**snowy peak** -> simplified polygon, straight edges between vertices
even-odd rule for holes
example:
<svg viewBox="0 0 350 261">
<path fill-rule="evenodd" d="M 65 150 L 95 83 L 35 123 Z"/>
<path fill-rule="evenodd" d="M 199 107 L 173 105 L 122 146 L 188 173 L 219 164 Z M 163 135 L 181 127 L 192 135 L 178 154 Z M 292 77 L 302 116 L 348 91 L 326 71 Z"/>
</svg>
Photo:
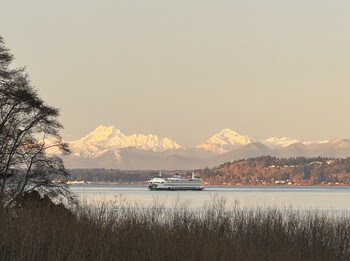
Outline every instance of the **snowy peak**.
<svg viewBox="0 0 350 261">
<path fill-rule="evenodd" d="M 123 134 L 120 130 L 113 126 L 103 126 L 99 126 L 93 131 L 81 139 L 74 141 L 68 142 L 74 154 L 74 152 L 87 156 L 101 151 L 112 150 L 117 150 L 122 148 L 133 147 L 144 150 L 163 151 L 173 149 L 177 149 L 182 147 L 175 142 L 167 138 L 159 138 L 158 136 L 150 134 L 149 135 L 141 134 L 137 134 L 127 135 Z"/>
<path fill-rule="evenodd" d="M 252 143 L 252 140 L 247 136 L 240 135 L 240 134 L 230 129 L 223 129 L 221 132 L 215 135 L 208 140 L 211 141 L 211 142 L 221 144 L 229 144 L 233 145 L 237 144 L 244 145 Z"/>
<path fill-rule="evenodd" d="M 242 146 L 245 145 L 252 143 L 252 139 L 247 136 L 244 136 L 230 129 L 223 129 L 222 131 L 217 134 L 216 134 L 209 139 L 204 143 L 201 144 L 196 147 L 198 148 L 205 149 L 205 150 L 214 152 L 220 154 L 225 153 L 232 150 Z"/>
<path fill-rule="evenodd" d="M 261 142 L 270 148 L 272 149 L 276 149 L 288 147 L 288 146 L 296 144 L 303 145 L 313 145 L 328 144 L 337 145 L 346 143 L 348 141 L 345 139 L 335 139 L 331 140 L 315 141 L 300 141 L 300 140 L 287 137 L 278 138 L 276 137 L 272 137 L 265 139 Z"/>
<path fill-rule="evenodd" d="M 138 148 L 151 150 L 156 151 L 161 151 L 180 148 L 181 146 L 176 143 L 176 142 L 169 139 L 165 137 L 166 138 L 159 138 L 158 136 L 150 134 L 149 135 L 139 134 L 132 134 L 134 135 L 126 136 L 124 138 L 124 143 L 120 146 L 123 147 L 134 147 Z"/>
<path fill-rule="evenodd" d="M 112 126 L 106 126 L 100 125 L 93 131 L 92 132 L 81 139 L 78 141 L 93 142 L 99 142 L 117 138 L 121 139 L 125 137 L 125 135 L 119 130 L 116 127 Z"/>
<path fill-rule="evenodd" d="M 345 147 L 349 147 L 350 145 L 350 141 L 349 139 L 345 139 L 338 138 L 331 140 L 327 142 L 320 142 L 324 144 L 329 143 L 327 144 L 331 145 L 343 148 Z"/>
<path fill-rule="evenodd" d="M 293 139 L 288 137 L 277 138 L 279 137 L 272 137 L 265 139 L 262 143 L 271 148 L 281 148 L 286 147 L 293 144 L 299 143 L 301 142 L 297 139 Z"/>
</svg>

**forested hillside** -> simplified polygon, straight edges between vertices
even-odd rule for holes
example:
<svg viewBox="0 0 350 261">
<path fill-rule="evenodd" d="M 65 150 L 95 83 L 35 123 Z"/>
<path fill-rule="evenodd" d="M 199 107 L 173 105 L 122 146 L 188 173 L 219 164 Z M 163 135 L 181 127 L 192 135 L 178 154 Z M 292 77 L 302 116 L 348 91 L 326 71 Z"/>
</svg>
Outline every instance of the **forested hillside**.
<svg viewBox="0 0 350 261">
<path fill-rule="evenodd" d="M 207 184 L 211 184 L 244 185 L 326 185 L 350 185 L 350 158 L 343 159 L 323 158 L 322 157 L 312 158 L 299 157 L 293 158 L 281 159 L 269 156 L 263 156 L 244 160 L 239 160 L 231 162 L 227 162 L 219 166 L 212 169 L 207 168 L 196 171 L 197 175 L 203 178 Z"/>
</svg>

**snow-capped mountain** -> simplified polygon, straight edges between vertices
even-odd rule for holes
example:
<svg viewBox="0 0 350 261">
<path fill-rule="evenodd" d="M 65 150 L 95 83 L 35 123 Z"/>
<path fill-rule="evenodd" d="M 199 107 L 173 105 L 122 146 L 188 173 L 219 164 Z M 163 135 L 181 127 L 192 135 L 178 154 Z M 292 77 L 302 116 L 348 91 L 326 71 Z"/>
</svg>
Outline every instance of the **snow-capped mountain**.
<svg viewBox="0 0 350 261">
<path fill-rule="evenodd" d="M 89 134 L 82 138 L 68 143 L 72 151 L 72 154 L 64 158 L 66 164 L 68 168 L 107 168 L 132 169 L 190 169 L 216 166 L 225 162 L 234 160 L 267 155 L 279 157 L 295 157 L 299 156 L 310 157 L 320 156 L 329 157 L 350 157 L 350 140 L 344 139 L 335 139 L 328 141 L 300 141 L 296 139 L 285 137 L 280 138 L 274 137 L 259 140 L 246 136 L 240 134 L 230 129 L 224 129 L 204 142 L 195 147 L 190 148 L 182 147 L 174 141 L 167 138 L 161 138 L 152 134 L 147 135 L 143 134 L 138 134 L 126 135 L 114 126 L 99 126 Z"/>
<path fill-rule="evenodd" d="M 307 145 L 311 145 L 324 144 L 330 142 L 329 140 L 317 141 L 300 141 L 300 140 L 287 137 L 277 138 L 279 137 L 271 137 L 260 141 L 269 148 L 272 149 L 278 149 L 287 147 L 291 145 L 298 144 Z M 338 139 L 341 140 L 343 139 Z"/>
<path fill-rule="evenodd" d="M 283 148 L 296 143 L 300 143 L 300 140 L 287 137 L 277 138 L 279 137 L 272 137 L 265 139 L 260 140 L 252 138 L 248 136 L 242 135 L 230 129 L 223 129 L 222 131 L 214 135 L 209 139 L 205 142 L 196 147 L 209 151 L 214 152 L 217 154 L 221 154 L 226 153 L 238 148 L 252 143 L 258 141 L 265 145 L 270 149 Z"/>
<path fill-rule="evenodd" d="M 244 136 L 230 129 L 223 129 L 222 131 L 217 134 L 214 135 L 209 139 L 205 142 L 197 146 L 197 148 L 203 149 L 209 151 L 214 152 L 218 154 L 222 154 L 233 150 L 245 145 L 249 144 L 253 142 L 251 138 L 247 136 Z"/>
<path fill-rule="evenodd" d="M 271 137 L 266 139 L 265 139 L 261 142 L 264 144 L 268 147 L 273 149 L 276 148 L 281 148 L 286 147 L 293 144 L 302 142 L 300 140 L 287 137 L 277 138 L 279 137 Z"/>
<path fill-rule="evenodd" d="M 95 156 L 93 155 L 101 153 L 104 151 L 112 150 L 116 151 L 123 148 L 133 147 L 144 150 L 150 150 L 158 152 L 163 151 L 174 149 L 179 149 L 181 146 L 174 141 L 167 138 L 159 138 L 158 136 L 150 134 L 149 135 L 141 134 L 137 134 L 127 135 L 123 134 L 120 130 L 113 126 L 103 126 L 99 126 L 92 132 L 81 139 L 74 141 L 68 142 L 71 149 L 74 155 Z"/>
</svg>

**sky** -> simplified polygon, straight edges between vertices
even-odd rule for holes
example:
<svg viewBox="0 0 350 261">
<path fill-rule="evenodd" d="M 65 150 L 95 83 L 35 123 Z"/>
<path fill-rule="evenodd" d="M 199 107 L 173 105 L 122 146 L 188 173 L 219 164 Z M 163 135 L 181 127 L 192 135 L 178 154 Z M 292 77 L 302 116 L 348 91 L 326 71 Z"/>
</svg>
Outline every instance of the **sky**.
<svg viewBox="0 0 350 261">
<path fill-rule="evenodd" d="M 0 33 L 16 59 L 13 66 L 26 66 L 32 82 L 40 94 L 48 103 L 61 109 L 60 119 L 65 128 L 62 132 L 64 140 L 79 139 L 99 125 L 114 125 L 126 134 L 139 133 L 150 133 L 176 140 L 181 145 L 191 146 L 203 141 L 224 128 L 230 128 L 240 133 L 258 138 L 287 136 L 304 140 L 322 140 L 339 137 L 350 138 L 350 32 L 349 0 L 229 0 L 72 0 L 21 0 L 0 0 Z"/>
</svg>

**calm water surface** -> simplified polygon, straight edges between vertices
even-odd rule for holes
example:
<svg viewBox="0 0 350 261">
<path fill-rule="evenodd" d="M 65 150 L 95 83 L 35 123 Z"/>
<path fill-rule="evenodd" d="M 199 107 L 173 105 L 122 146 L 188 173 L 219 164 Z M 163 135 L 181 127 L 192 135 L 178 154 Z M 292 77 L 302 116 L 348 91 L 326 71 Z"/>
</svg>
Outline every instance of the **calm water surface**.
<svg viewBox="0 0 350 261">
<path fill-rule="evenodd" d="M 164 203 L 166 207 L 173 207 L 176 202 L 182 202 L 188 204 L 193 208 L 197 208 L 212 202 L 213 198 L 217 196 L 226 200 L 228 206 L 237 204 L 241 207 L 259 207 L 263 208 L 270 207 L 303 209 L 335 210 L 337 211 L 350 210 L 350 187 L 320 187 L 316 186 L 310 187 L 248 187 L 226 186 L 207 186 L 205 190 L 201 191 L 149 191 L 146 185 L 107 185 L 85 184 L 71 185 L 71 189 L 75 193 L 82 199 L 89 203 L 93 204 L 103 201 L 109 201 L 122 200 L 131 204 L 137 204 L 147 206 L 155 202 Z"/>
</svg>

